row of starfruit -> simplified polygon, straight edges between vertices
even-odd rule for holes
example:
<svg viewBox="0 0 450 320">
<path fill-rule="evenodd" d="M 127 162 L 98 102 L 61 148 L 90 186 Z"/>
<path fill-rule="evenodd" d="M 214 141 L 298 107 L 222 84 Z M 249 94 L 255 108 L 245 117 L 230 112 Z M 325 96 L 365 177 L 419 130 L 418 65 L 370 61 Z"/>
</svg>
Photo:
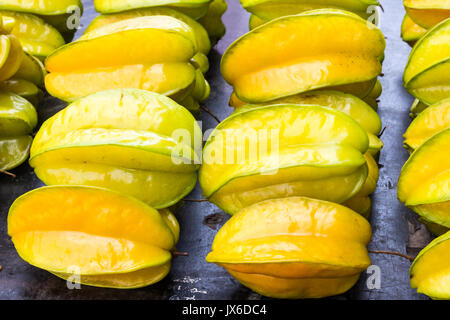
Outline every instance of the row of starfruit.
<svg viewBox="0 0 450 320">
<path fill-rule="evenodd" d="M 450 279 L 449 275 L 450 249 L 450 174 L 450 85 L 449 81 L 450 61 L 450 7 L 447 1 L 436 1 L 404 0 L 407 15 L 402 27 L 402 35 L 405 40 L 415 42 L 404 73 L 404 86 L 416 99 L 411 110 L 411 115 L 414 119 L 404 135 L 405 139 L 404 146 L 412 153 L 403 168 L 398 183 L 398 199 L 420 216 L 420 220 L 438 237 L 425 248 L 416 258 L 411 268 L 411 285 L 420 292 L 436 299 L 450 299 Z"/>
<path fill-rule="evenodd" d="M 375 190 L 379 173 L 376 160 L 383 145 L 379 137 L 382 126 L 374 101 L 381 93 L 381 86 L 377 79 L 381 72 L 385 46 L 384 36 L 375 25 L 353 12 L 327 7 L 332 1 L 323 1 L 319 10 L 303 11 L 315 1 L 283 2 L 250 1 L 241 3 L 252 13 L 251 23 L 260 18 L 261 24 L 234 42 L 223 55 L 221 66 L 222 75 L 233 88 L 230 104 L 236 110 L 216 128 L 205 145 L 199 177 L 204 196 L 223 210 L 233 216 L 218 233 L 207 260 L 223 267 L 241 283 L 262 295 L 279 298 L 317 298 L 343 293 L 353 286 L 370 263 L 366 247 L 371 237 L 371 228 L 368 220 L 371 209 L 370 195 Z M 359 4 L 362 12 L 369 5 L 360 1 L 348 1 Z M 219 162 L 223 155 L 228 155 L 235 161 Z M 250 136 L 257 142 L 257 149 L 251 142 Z"/>
</svg>

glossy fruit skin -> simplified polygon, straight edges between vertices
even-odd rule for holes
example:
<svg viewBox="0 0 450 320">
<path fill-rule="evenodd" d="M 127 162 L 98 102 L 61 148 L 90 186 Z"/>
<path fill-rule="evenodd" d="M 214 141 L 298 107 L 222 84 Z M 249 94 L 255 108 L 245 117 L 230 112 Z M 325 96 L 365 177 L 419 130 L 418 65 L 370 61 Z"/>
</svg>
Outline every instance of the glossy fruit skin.
<svg viewBox="0 0 450 320">
<path fill-rule="evenodd" d="M 46 59 L 46 68 L 51 72 L 46 77 L 46 87 L 49 93 L 63 100 L 71 102 L 90 94 L 100 91 L 112 89 L 131 88 L 147 90 L 166 95 L 180 102 L 192 93 L 196 85 L 196 69 L 190 61 L 197 53 L 197 45 L 195 32 L 187 24 L 173 17 L 156 15 L 139 17 L 119 21 L 101 26 L 85 34 L 78 40 L 61 48 Z M 75 62 L 72 58 L 74 55 L 78 57 Z M 111 56 L 110 52 L 120 52 Z M 206 81 L 202 77 L 200 82 Z M 91 54 L 97 52 L 96 56 Z"/>
<path fill-rule="evenodd" d="M 426 141 L 434 135 L 450 126 L 450 98 L 448 98 L 428 107 L 415 118 L 404 135 L 405 139 L 404 143 L 405 147 L 411 151 L 413 151 L 422 145 Z"/>
<path fill-rule="evenodd" d="M 108 188 L 136 197 L 158 209 L 166 208 L 178 202 L 194 188 L 196 183 L 200 151 L 193 149 L 201 138 L 201 131 L 193 116 L 185 109 L 168 98 L 148 91 L 132 89 L 103 91 L 77 101 L 55 115 L 44 123 L 36 135 L 31 151 L 30 165 L 34 168 L 39 178 L 49 185 L 69 184 L 94 186 Z M 188 136 L 179 142 L 175 140 L 179 132 Z"/>
<path fill-rule="evenodd" d="M 5 10 L 33 14 L 41 18 L 58 30 L 68 43 L 71 41 L 76 30 L 77 29 L 70 29 L 67 22 L 71 20 L 76 12 L 82 15 L 83 11 L 83 5 L 81 0 L 55 0 L 33 1 L 6 0 L 4 1 L 0 1 L 0 9 Z"/>
<path fill-rule="evenodd" d="M 8 170 L 13 169 L 27 160 L 32 140 L 31 134 L 37 123 L 37 112 L 30 102 L 19 96 L 11 93 L 0 91 L 0 170 Z"/>
<path fill-rule="evenodd" d="M 33 265 L 46 270 L 66 279 L 75 273 L 81 276 L 74 281 L 87 285 L 125 289 L 137 288 L 152 284 L 162 279 L 169 272 L 171 260 L 170 252 L 174 247 L 178 239 L 176 219 L 165 211 L 162 216 L 159 212 L 136 199 L 106 189 L 80 186 L 57 186 L 36 189 L 18 198 L 11 207 L 8 216 L 8 232 L 20 256 L 26 261 Z M 74 205 L 83 202 L 83 206 Z M 75 265 L 77 269 L 71 270 Z"/>
<path fill-rule="evenodd" d="M 447 1 L 443 0 L 423 1 L 425 0 L 404 0 L 403 2 L 407 13 L 411 18 L 414 22 L 423 28 L 427 29 L 431 28 L 437 24 L 450 17 L 450 6 Z"/>
<path fill-rule="evenodd" d="M 126 11 L 139 8 L 157 7 L 164 6 L 177 10 L 197 20 L 206 14 L 211 0 L 197 0 L 193 1 L 189 0 L 160 0 L 156 1 L 140 0 L 117 0 L 113 1 L 103 0 L 94 0 L 95 9 L 99 12 L 104 14 L 107 13 L 114 13 Z"/>
<path fill-rule="evenodd" d="M 260 202 L 242 210 L 231 218 L 219 231 L 212 246 L 212 252 L 208 254 L 206 260 L 224 267 L 240 282 L 251 289 L 265 296 L 277 298 L 299 299 L 304 298 L 317 298 L 339 294 L 346 291 L 354 285 L 362 271 L 371 263 L 365 247 L 371 238 L 371 229 L 369 223 L 361 216 L 349 209 L 333 203 L 300 197 L 292 197 Z"/>
<path fill-rule="evenodd" d="M 14 19 L 14 25 L 10 33 L 19 39 L 25 52 L 38 57 L 43 58 L 47 57 L 48 55 L 61 46 L 65 44 L 65 42 L 59 31 L 52 26 L 43 21 L 42 19 L 32 14 L 0 10 L 0 17 L 5 18 Z"/>
<path fill-rule="evenodd" d="M 282 104 L 297 104 L 302 105 L 306 104 L 323 106 L 338 110 L 350 116 L 366 130 L 369 137 L 369 150 L 374 156 L 380 151 L 383 146 L 383 142 L 378 137 L 382 126 L 380 118 L 373 108 L 363 101 L 355 96 L 337 91 L 319 90 L 282 98 L 268 102 L 252 105 L 239 100 L 233 92 L 229 103 L 236 108 L 235 113 L 245 110 L 249 110 L 254 107 Z M 373 89 L 376 96 L 381 89 Z"/>
<path fill-rule="evenodd" d="M 196 37 L 198 50 L 206 55 L 207 55 L 211 49 L 211 45 L 208 34 L 202 25 L 190 17 L 174 9 L 163 7 L 152 7 L 148 8 L 141 8 L 128 11 L 110 14 L 104 14 L 97 17 L 90 23 L 85 32 L 86 33 L 108 24 L 132 18 L 145 16 L 164 15 L 173 17 L 178 19 L 189 25 L 194 30 Z"/>
<path fill-rule="evenodd" d="M 403 77 L 404 85 L 408 92 L 425 104 L 429 105 L 435 103 L 448 97 L 450 89 L 448 76 L 450 68 L 450 46 L 447 40 L 450 30 L 450 20 L 445 20 L 428 31 L 415 45 L 410 55 Z"/>
<path fill-rule="evenodd" d="M 377 77 L 381 70 L 381 62 L 385 45 L 385 40 L 379 29 L 374 26 L 369 28 L 367 21 L 349 12 L 338 10 L 325 9 L 306 12 L 298 15 L 283 17 L 272 21 L 248 33 L 234 42 L 226 51 L 221 61 L 221 71 L 226 81 L 233 86 L 238 98 L 246 102 L 257 103 L 270 101 L 275 99 L 321 88 L 329 88 L 339 86 L 346 86 L 371 80 Z M 330 35 L 340 29 L 345 30 L 342 37 L 334 38 Z M 312 43 L 305 40 L 312 33 L 317 34 L 317 39 Z M 322 56 L 319 60 L 310 60 L 311 56 Z M 365 95 L 369 94 L 376 82 L 376 80 Z M 322 71 L 321 76 L 317 77 L 318 69 Z M 346 55 L 341 54 L 345 46 Z M 278 45 L 273 47 L 275 39 Z M 308 58 L 304 55 L 308 51 Z M 265 63 L 270 60 L 270 64 Z M 302 73 L 302 77 L 297 76 Z"/>
<path fill-rule="evenodd" d="M 423 36 L 426 34 L 427 31 L 428 30 L 418 25 L 406 14 L 402 23 L 401 30 L 401 35 L 403 40 L 412 46 Z"/>
<path fill-rule="evenodd" d="M 366 19 L 373 15 L 375 12 L 374 8 L 379 5 L 379 1 L 354 0 L 346 0 L 342 1 L 330 0 L 303 0 L 297 1 L 275 0 L 265 0 L 259 1 L 249 0 L 241 0 L 240 2 L 245 9 L 260 19 L 265 22 L 284 16 L 298 14 L 306 11 L 318 9 L 327 9 L 325 8 L 345 10 L 352 12 Z"/>
<path fill-rule="evenodd" d="M 204 148 L 202 165 L 199 177 L 204 196 L 228 213 L 233 214 L 245 207 L 262 200 L 295 196 L 305 196 L 337 202 L 344 202 L 359 192 L 367 178 L 367 166 L 363 155 L 368 149 L 368 139 L 366 131 L 354 120 L 340 111 L 313 105 L 285 105 L 264 106 L 235 113 L 221 123 L 211 135 Z M 239 163 L 240 156 L 245 156 L 245 162 Z M 236 157 L 223 159 L 220 155 L 232 156 Z M 250 153 L 256 146 L 259 151 L 255 153 Z M 278 141 L 277 146 L 271 145 L 271 141 Z M 278 132 L 279 136 L 271 136 L 274 132 Z M 249 145 L 244 143 L 253 137 Z"/>
<path fill-rule="evenodd" d="M 448 182 L 450 178 L 448 172 L 448 168 L 450 167 L 448 154 L 450 138 L 450 128 L 447 128 L 432 136 L 416 149 L 404 166 L 401 173 L 398 184 L 398 197 L 400 201 L 404 203 L 425 219 L 433 223 L 449 228 L 450 226 L 450 217 L 448 214 L 448 210 L 450 203 L 450 192 L 448 189 Z M 422 181 L 418 185 L 417 181 Z"/>
<path fill-rule="evenodd" d="M 450 232 L 447 232 L 434 240 L 425 248 L 418 255 L 412 265 L 410 270 L 411 284 L 411 288 L 416 288 L 419 293 L 425 294 L 434 299 L 441 300 L 450 300 L 450 275 L 449 271 L 450 253 Z"/>
<path fill-rule="evenodd" d="M 204 26 L 208 33 L 212 43 L 214 45 L 224 36 L 226 32 L 226 28 L 222 20 L 222 16 L 226 11 L 228 7 L 226 0 L 213 0 L 210 4 L 207 13 L 197 21 Z"/>
</svg>

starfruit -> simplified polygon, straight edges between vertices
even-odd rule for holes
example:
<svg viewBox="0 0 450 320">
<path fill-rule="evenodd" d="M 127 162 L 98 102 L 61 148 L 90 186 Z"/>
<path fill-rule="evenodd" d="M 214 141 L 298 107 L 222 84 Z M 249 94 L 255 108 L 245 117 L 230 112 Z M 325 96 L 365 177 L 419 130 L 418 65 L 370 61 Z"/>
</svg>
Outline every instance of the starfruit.
<svg viewBox="0 0 450 320">
<path fill-rule="evenodd" d="M 450 19 L 442 22 L 431 29 L 416 43 L 410 55 L 404 74 L 404 85 L 408 92 L 425 104 L 430 105 L 446 98 L 450 96 L 450 35 Z"/>
<path fill-rule="evenodd" d="M 12 77 L 19 69 L 21 65 L 24 56 L 22 47 L 18 39 L 13 35 L 5 34 L 1 34 L 0 37 L 0 81 L 6 80 Z"/>
<path fill-rule="evenodd" d="M 417 24 L 423 28 L 427 29 L 431 28 L 442 21 L 450 17 L 450 3 L 446 0 L 404 0 L 403 2 L 408 16 Z"/>
<path fill-rule="evenodd" d="M 97 93 L 74 102 L 45 122 L 37 133 L 31 149 L 30 165 L 34 168 L 37 176 L 47 185 L 84 185 L 109 188 L 135 197 L 158 209 L 166 208 L 175 204 L 190 192 L 196 186 L 198 164 L 200 160 L 200 151 L 195 149 L 197 144 L 201 147 L 201 131 L 193 116 L 184 108 L 168 98 L 148 91 L 132 89 L 122 89 Z"/>
<path fill-rule="evenodd" d="M 427 247 L 422 250 L 416 258 L 410 269 L 411 285 L 412 288 L 417 288 L 417 291 L 427 295 L 434 299 L 450 299 L 450 232 L 447 233 L 433 240 Z"/>
<path fill-rule="evenodd" d="M 207 31 L 210 37 L 212 44 L 216 44 L 226 33 L 226 28 L 222 20 L 222 16 L 226 11 L 228 7 L 226 0 L 213 0 L 210 4 L 207 12 L 205 16 L 201 17 L 198 21 L 202 24 Z"/>
<path fill-rule="evenodd" d="M 31 14 L 8 11 L 0 10 L 0 17 L 5 18 L 13 19 L 13 26 L 10 34 L 15 35 L 20 41 L 24 51 L 32 55 L 42 58 L 44 58 L 61 46 L 65 44 L 64 38 L 61 35 L 56 29 L 37 16 Z"/>
<path fill-rule="evenodd" d="M 170 8 L 162 7 L 156 7 L 152 8 L 143 8 L 117 13 L 100 15 L 93 20 L 86 29 L 85 33 L 89 32 L 105 25 L 128 19 L 145 16 L 165 15 L 173 17 L 182 21 L 192 28 L 195 34 L 198 50 L 202 53 L 206 55 L 208 54 L 211 48 L 211 44 L 206 30 L 202 25 L 190 17 L 180 12 Z"/>
<path fill-rule="evenodd" d="M 401 35 L 403 40 L 412 46 L 423 36 L 426 34 L 427 31 L 428 30 L 418 25 L 407 15 L 405 15 L 401 28 Z"/>
<path fill-rule="evenodd" d="M 80 186 L 57 186 L 36 189 L 18 198 L 11 207 L 8 216 L 8 232 L 11 237 L 15 247 L 22 259 L 39 268 L 44 269 L 64 279 L 73 278 L 75 282 L 93 286 L 126 289 L 136 288 L 150 285 L 163 279 L 170 271 L 172 252 L 177 241 L 179 229 L 175 217 L 166 211 L 161 215 L 154 209 L 139 200 L 106 189 Z"/>
<path fill-rule="evenodd" d="M 438 132 L 450 127 L 450 98 L 430 106 L 418 115 L 411 124 L 404 135 L 405 140 L 404 143 L 406 148 L 413 151 L 422 145 L 426 141 Z"/>
<path fill-rule="evenodd" d="M 423 218 L 431 222 L 445 227 L 450 228 L 450 216 L 449 212 L 450 204 L 450 159 L 448 151 L 450 148 L 450 128 L 447 128 L 434 135 L 418 147 L 411 156 L 402 169 L 398 183 L 398 196 L 399 200 L 419 214 Z"/>
<path fill-rule="evenodd" d="M 293 105 L 288 104 L 257 107 L 232 114 L 213 131 L 204 148 L 202 166 L 200 172 L 200 183 L 204 196 L 226 212 L 232 214 L 252 204 L 263 200 L 293 196 L 306 196 L 341 203 L 353 197 L 360 191 L 366 180 L 368 171 L 364 154 L 368 149 L 369 141 L 366 131 L 354 120 L 342 112 L 329 108 L 311 105 Z"/>
<path fill-rule="evenodd" d="M 101 13 L 115 13 L 140 8 L 156 7 L 163 6 L 172 8 L 185 14 L 197 20 L 202 17 L 207 13 L 211 0 L 160 0 L 156 1 L 152 0 L 94 0 L 95 9 Z"/>
<path fill-rule="evenodd" d="M 63 34 L 67 41 L 70 41 L 76 31 L 76 27 L 68 24 L 73 19 L 75 14 L 81 15 L 75 19 L 81 18 L 83 7 L 81 0 L 44 0 L 34 1 L 12 0 L 0 0 L 0 10 L 5 10 L 28 13 L 34 14 L 39 16 L 58 30 Z"/>
<path fill-rule="evenodd" d="M 0 90 L 13 93 L 20 96 L 24 98 L 30 102 L 35 106 L 37 106 L 43 97 L 44 95 L 43 91 L 33 83 L 29 81 L 21 79 L 10 78 L 10 79 L 4 81 L 0 81 Z"/>
<path fill-rule="evenodd" d="M 415 99 L 412 104 L 410 108 L 410 117 L 413 118 L 417 117 L 417 116 L 427 108 L 430 107 L 426 104 L 417 99 Z"/>
<path fill-rule="evenodd" d="M 240 282 L 254 291 L 266 296 L 278 298 L 317 298 L 335 295 L 348 291 L 356 282 L 362 272 L 371 264 L 366 247 L 371 237 L 371 229 L 368 221 L 348 208 L 333 203 L 300 197 L 262 201 L 242 210 L 231 218 L 219 231 L 212 246 L 212 252 L 208 254 L 206 260 L 223 267 Z"/>
<path fill-rule="evenodd" d="M 355 86 L 360 89 L 361 84 L 370 82 L 371 86 L 365 89 L 365 96 L 371 92 L 381 71 L 381 63 L 385 46 L 384 36 L 376 26 L 352 13 L 340 10 L 324 9 L 310 11 L 297 15 L 284 17 L 271 21 L 239 38 L 229 47 L 223 56 L 221 64 L 222 74 L 227 82 L 233 86 L 237 96 L 243 101 L 255 103 L 264 102 L 320 88 L 330 88 L 342 86 L 351 93 L 351 87 Z M 341 35 L 338 37 L 333 36 L 337 32 Z M 311 34 L 315 35 L 311 41 Z"/>
<path fill-rule="evenodd" d="M 28 101 L 21 97 L 12 93 L 0 91 L 0 170 L 9 170 L 14 168 L 25 162 L 28 157 L 32 139 L 31 135 L 37 123 L 37 113 L 34 107 Z"/>
<path fill-rule="evenodd" d="M 44 80 L 46 73 L 45 67 L 39 59 L 35 57 L 25 53 L 23 57 L 19 68 L 13 77 L 17 79 L 22 79 L 31 82 L 36 85 L 40 87 L 44 87 Z"/>
<path fill-rule="evenodd" d="M 279 17 L 298 14 L 306 11 L 318 9 L 338 9 L 352 12 L 366 19 L 376 14 L 376 8 L 380 3 L 376 0 L 298 0 L 294 1 L 290 0 L 240 0 L 243 7 L 252 14 L 250 21 L 250 26 L 253 27 L 263 24 Z"/>
<path fill-rule="evenodd" d="M 46 67 L 50 73 L 46 78 L 46 87 L 49 93 L 63 100 L 72 101 L 96 92 L 109 89 L 131 88 L 142 89 L 170 96 L 179 102 L 191 93 L 195 86 L 196 69 L 189 61 L 197 52 L 194 30 L 180 20 L 169 16 L 146 16 L 115 22 L 95 29 L 83 35 L 80 39 L 57 50 L 46 61 Z"/>
<path fill-rule="evenodd" d="M 366 103 L 360 99 L 352 95 L 343 93 L 338 91 L 316 91 L 304 93 L 275 100 L 268 102 L 255 105 L 246 104 L 238 99 L 234 93 L 230 100 L 230 104 L 237 108 L 237 112 L 250 109 L 254 107 L 281 104 L 306 104 L 323 106 L 332 108 L 340 111 L 350 116 L 366 130 L 369 137 L 369 151 L 372 155 L 376 155 L 382 147 L 384 143 L 377 137 L 381 130 L 381 120 L 377 113 Z"/>
</svg>

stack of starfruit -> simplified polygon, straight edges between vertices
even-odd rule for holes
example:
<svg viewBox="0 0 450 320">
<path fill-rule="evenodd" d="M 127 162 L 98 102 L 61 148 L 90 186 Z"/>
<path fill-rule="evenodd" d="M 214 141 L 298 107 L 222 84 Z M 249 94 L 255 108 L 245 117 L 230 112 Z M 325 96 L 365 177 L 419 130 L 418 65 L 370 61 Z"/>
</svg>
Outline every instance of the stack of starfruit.
<svg viewBox="0 0 450 320">
<path fill-rule="evenodd" d="M 450 3 L 446 0 L 435 0 L 431 1 L 427 0 L 403 0 L 403 2 L 406 12 L 401 29 L 401 35 L 404 41 L 405 41 L 412 46 L 427 33 L 427 31 L 442 21 L 450 17 Z"/>
<path fill-rule="evenodd" d="M 413 111 L 417 117 L 412 122 L 405 134 L 405 147 L 411 152 L 411 156 L 404 166 L 398 181 L 398 199 L 420 216 L 420 220 L 435 234 L 441 236 L 431 243 L 416 259 L 411 269 L 411 285 L 419 291 L 437 299 L 450 299 L 450 258 L 449 242 L 450 214 L 450 81 L 449 75 L 450 69 L 450 19 L 446 19 L 433 27 L 417 42 L 412 51 L 404 75 L 404 83 L 407 90 L 417 98 Z M 410 11 L 411 17 L 422 17 L 423 12 L 419 9 Z M 431 12 L 439 18 L 439 12 L 446 11 L 437 9 Z M 429 15 L 430 23 L 433 17 Z"/>
<path fill-rule="evenodd" d="M 177 203 L 195 187 L 201 152 L 194 147 L 201 149 L 202 134 L 199 126 L 190 112 L 167 97 L 147 91 L 134 89 L 118 89 L 97 93 L 78 100 L 46 121 L 37 133 L 31 148 L 30 163 L 39 178 L 49 186 L 32 191 L 17 199 L 10 209 L 8 220 L 8 231 L 20 256 L 30 264 L 46 270 L 64 279 L 70 278 L 75 282 L 96 286 L 128 289 L 150 285 L 164 278 L 169 271 L 173 251 L 179 237 L 179 224 L 169 208 Z"/>
<path fill-rule="evenodd" d="M 218 233 L 207 261 L 223 266 L 244 285 L 266 296 L 282 298 L 315 298 L 339 294 L 351 288 L 370 263 L 366 247 L 371 237 L 371 228 L 366 218 L 370 213 L 370 194 L 375 190 L 378 178 L 378 167 L 374 157 L 383 145 L 377 136 L 381 129 L 381 121 L 376 112 L 362 98 L 372 91 L 380 74 L 385 45 L 384 36 L 377 27 L 353 13 L 335 9 L 320 9 L 272 20 L 246 34 L 231 45 L 223 56 L 221 67 L 225 80 L 233 86 L 234 92 L 231 102 L 237 110 L 213 131 L 204 148 L 200 179 L 204 196 L 233 217 Z"/>
<path fill-rule="evenodd" d="M 50 94 L 60 99 L 71 102 L 96 92 L 113 89 L 130 88 L 146 90 L 169 96 L 195 114 L 199 109 L 199 103 L 209 97 L 210 87 L 203 74 L 209 67 L 207 55 L 211 47 L 207 32 L 200 24 L 188 16 L 173 9 L 155 7 L 98 16 L 88 27 L 85 34 L 75 41 L 54 51 L 46 60 L 46 68 L 50 73 L 46 78 L 46 88 Z M 100 10 L 112 9 L 123 10 L 122 2 L 117 2 L 116 6 L 110 8 L 99 1 L 96 6 Z"/>
</svg>

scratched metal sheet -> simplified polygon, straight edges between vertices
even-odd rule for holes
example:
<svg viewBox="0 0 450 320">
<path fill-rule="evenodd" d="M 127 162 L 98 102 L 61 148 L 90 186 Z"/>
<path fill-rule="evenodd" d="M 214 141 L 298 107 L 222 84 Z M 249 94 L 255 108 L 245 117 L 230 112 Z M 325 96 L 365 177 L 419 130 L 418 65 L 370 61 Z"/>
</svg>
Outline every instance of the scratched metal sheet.
<svg viewBox="0 0 450 320">
<path fill-rule="evenodd" d="M 0 274 L 0 299 L 198 299 L 265 299 L 242 286 L 220 267 L 205 262 L 205 257 L 218 230 L 229 217 L 212 204 L 190 202 L 176 212 L 181 226 L 181 238 L 177 250 L 189 252 L 189 257 L 179 257 L 174 261 L 171 273 L 160 283 L 146 288 L 128 291 L 96 288 L 84 286 L 79 290 L 69 290 L 65 282 L 40 269 L 30 266 L 19 258 L 7 234 L 6 221 L 9 207 L 15 198 L 28 191 L 43 185 L 36 177 L 30 167 L 26 164 L 15 170 L 16 179 L 0 175 L 0 264 L 3 268 Z M 370 248 L 376 250 L 392 250 L 414 254 L 429 241 L 429 234 L 417 221 L 417 217 L 396 200 L 396 183 L 400 170 L 408 155 L 402 147 L 402 135 L 409 123 L 408 112 L 412 99 L 402 87 L 401 77 L 410 49 L 400 38 L 400 26 L 404 11 L 401 1 L 381 0 L 384 10 L 381 16 L 381 27 L 387 39 L 386 59 L 384 63 L 384 75 L 381 79 L 384 90 L 379 108 L 379 113 L 386 129 L 382 138 L 385 145 L 380 157 L 381 171 L 377 190 L 373 197 L 374 202 L 371 222 L 374 233 Z M 346 294 L 330 299 L 427 299 L 410 288 L 408 274 L 410 262 L 400 257 L 387 255 L 372 255 L 372 263 L 381 269 L 381 288 L 370 290 L 367 285 L 368 274 L 364 273 L 356 286 Z M 227 33 L 210 54 L 211 69 L 206 76 L 211 85 L 211 96 L 205 105 L 222 120 L 232 112 L 227 104 L 231 89 L 220 76 L 219 65 L 221 56 L 229 44 L 248 30 L 248 15 L 240 6 L 238 0 L 229 0 L 229 9 L 224 16 Z M 66 106 L 60 101 L 48 96 L 38 109 L 41 122 Z M 82 27 L 86 27 L 96 14 L 91 1 L 84 1 L 85 13 L 82 20 Z M 205 130 L 216 126 L 217 122 L 204 111 L 200 117 Z M 198 188 L 187 198 L 200 200 L 202 192 Z"/>
</svg>

